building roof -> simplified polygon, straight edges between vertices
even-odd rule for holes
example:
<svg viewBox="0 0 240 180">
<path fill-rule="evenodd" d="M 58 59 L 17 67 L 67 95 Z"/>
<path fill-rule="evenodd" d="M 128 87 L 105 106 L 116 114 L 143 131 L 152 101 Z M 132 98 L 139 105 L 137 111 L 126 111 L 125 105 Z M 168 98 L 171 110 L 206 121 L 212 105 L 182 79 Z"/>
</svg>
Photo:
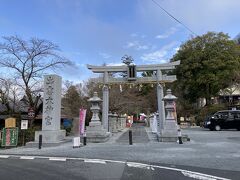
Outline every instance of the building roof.
<svg viewBox="0 0 240 180">
<path fill-rule="evenodd" d="M 240 95 L 240 86 L 238 85 L 234 85 L 230 87 L 223 90 L 220 90 L 219 95 L 222 96 L 235 96 Z"/>
</svg>

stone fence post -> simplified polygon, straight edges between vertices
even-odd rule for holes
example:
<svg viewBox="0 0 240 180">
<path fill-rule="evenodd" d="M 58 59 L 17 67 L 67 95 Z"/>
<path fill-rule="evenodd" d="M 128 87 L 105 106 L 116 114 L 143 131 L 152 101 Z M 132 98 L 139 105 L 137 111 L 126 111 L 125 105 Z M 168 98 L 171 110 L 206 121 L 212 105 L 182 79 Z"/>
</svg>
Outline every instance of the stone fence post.
<svg viewBox="0 0 240 180">
<path fill-rule="evenodd" d="M 117 127 L 117 122 L 118 116 L 115 112 L 115 114 L 109 113 L 109 132 L 115 133 L 118 132 Z"/>
<path fill-rule="evenodd" d="M 152 115 L 149 116 L 149 122 L 150 128 L 152 131 L 153 125 L 154 116 Z"/>
<path fill-rule="evenodd" d="M 121 125 L 122 131 L 125 127 L 126 129 L 126 116 L 122 115 L 120 116 L 121 120 Z"/>
<path fill-rule="evenodd" d="M 126 127 L 124 127 L 125 116 L 120 115 L 118 118 L 119 124 L 118 122 L 119 126 L 119 130 L 123 131 L 122 130 Z"/>
<path fill-rule="evenodd" d="M 115 111 L 114 115 L 116 118 L 116 128 L 117 132 L 120 131 L 121 131 L 121 127 L 120 118 L 119 116 Z"/>
</svg>

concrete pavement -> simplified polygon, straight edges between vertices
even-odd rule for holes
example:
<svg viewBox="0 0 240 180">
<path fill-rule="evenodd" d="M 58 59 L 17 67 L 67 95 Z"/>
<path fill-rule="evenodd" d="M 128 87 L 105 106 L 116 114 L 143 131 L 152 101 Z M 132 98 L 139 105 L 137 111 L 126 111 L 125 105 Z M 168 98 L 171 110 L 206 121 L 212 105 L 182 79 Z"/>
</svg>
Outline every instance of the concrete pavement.
<svg viewBox="0 0 240 180">
<path fill-rule="evenodd" d="M 138 123 L 140 124 L 133 124 L 131 128 L 130 128 L 132 132 L 132 135 L 133 143 L 148 143 L 150 140 L 146 131 L 145 125 L 144 127 L 142 123 Z M 129 144 L 129 131 L 127 131 L 123 133 L 116 141 L 116 143 L 124 143 Z"/>
</svg>

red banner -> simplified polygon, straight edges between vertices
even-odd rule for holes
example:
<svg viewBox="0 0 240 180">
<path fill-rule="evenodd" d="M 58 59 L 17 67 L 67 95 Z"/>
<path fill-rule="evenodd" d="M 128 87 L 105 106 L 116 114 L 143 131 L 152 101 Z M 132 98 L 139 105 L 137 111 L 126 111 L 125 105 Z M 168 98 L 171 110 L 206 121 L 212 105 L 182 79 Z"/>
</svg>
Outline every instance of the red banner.
<svg viewBox="0 0 240 180">
<path fill-rule="evenodd" d="M 85 123 L 86 113 L 86 109 L 80 109 L 79 116 L 79 129 L 80 135 L 84 135 L 85 131 Z"/>
</svg>

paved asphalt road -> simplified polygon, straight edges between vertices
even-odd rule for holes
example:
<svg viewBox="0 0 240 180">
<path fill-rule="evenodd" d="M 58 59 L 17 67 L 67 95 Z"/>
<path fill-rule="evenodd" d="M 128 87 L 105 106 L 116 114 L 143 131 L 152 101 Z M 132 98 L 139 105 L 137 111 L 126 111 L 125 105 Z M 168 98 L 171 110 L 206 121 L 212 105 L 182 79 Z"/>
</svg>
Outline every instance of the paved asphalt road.
<svg viewBox="0 0 240 180">
<path fill-rule="evenodd" d="M 1 180 L 17 180 L 15 179 L 24 180 L 74 180 L 78 179 L 85 180 L 126 180 L 130 179 L 135 180 L 157 180 L 161 179 L 166 180 L 179 180 L 198 179 L 209 180 L 218 179 L 227 180 L 224 178 L 218 178 L 213 176 L 209 176 L 204 174 L 197 174 L 191 171 L 182 171 L 177 169 L 173 167 L 165 168 L 161 166 L 155 165 L 149 166 L 145 166 L 142 164 L 137 164 L 129 162 L 122 163 L 120 162 L 112 162 L 95 160 L 85 159 L 78 160 L 78 159 L 51 158 L 43 157 L 45 158 L 36 157 L 22 156 L 16 157 L 10 157 L 7 159 L 0 159 L 0 168 Z M 235 172 L 228 173 L 220 172 L 226 177 L 231 176 L 231 179 L 238 179 L 237 173 L 233 176 Z M 216 171 L 214 170 L 208 170 L 209 171 Z"/>
<path fill-rule="evenodd" d="M 189 176 L 199 179 L 222 179 L 226 178 L 240 180 L 240 131 L 230 130 L 217 132 L 199 128 L 192 128 L 183 130 L 183 134 L 188 134 L 192 141 L 180 145 L 176 143 L 161 143 L 156 141 L 154 134 L 151 133 L 149 128 L 137 125 L 132 127 L 133 135 L 133 145 L 128 145 L 128 132 L 126 128 L 123 132 L 115 133 L 109 142 L 103 143 L 89 143 L 85 146 L 80 148 L 72 148 L 72 142 L 64 143 L 56 147 L 43 148 L 40 150 L 36 148 L 26 148 L 24 147 L 0 150 L 0 179 L 9 179 L 18 177 L 18 179 L 32 179 L 31 177 L 38 179 L 106 179 L 134 179 L 189 179 Z M 211 178 L 211 176 L 206 176 L 205 174 L 223 178 Z M 55 157 L 55 161 L 50 161 L 51 157 Z M 64 159 L 57 160 L 60 156 Z M 193 172 L 198 172 L 204 174 L 197 174 Z M 95 161 L 91 159 L 102 159 Z M 34 157 L 27 157 L 25 155 Z"/>
</svg>

